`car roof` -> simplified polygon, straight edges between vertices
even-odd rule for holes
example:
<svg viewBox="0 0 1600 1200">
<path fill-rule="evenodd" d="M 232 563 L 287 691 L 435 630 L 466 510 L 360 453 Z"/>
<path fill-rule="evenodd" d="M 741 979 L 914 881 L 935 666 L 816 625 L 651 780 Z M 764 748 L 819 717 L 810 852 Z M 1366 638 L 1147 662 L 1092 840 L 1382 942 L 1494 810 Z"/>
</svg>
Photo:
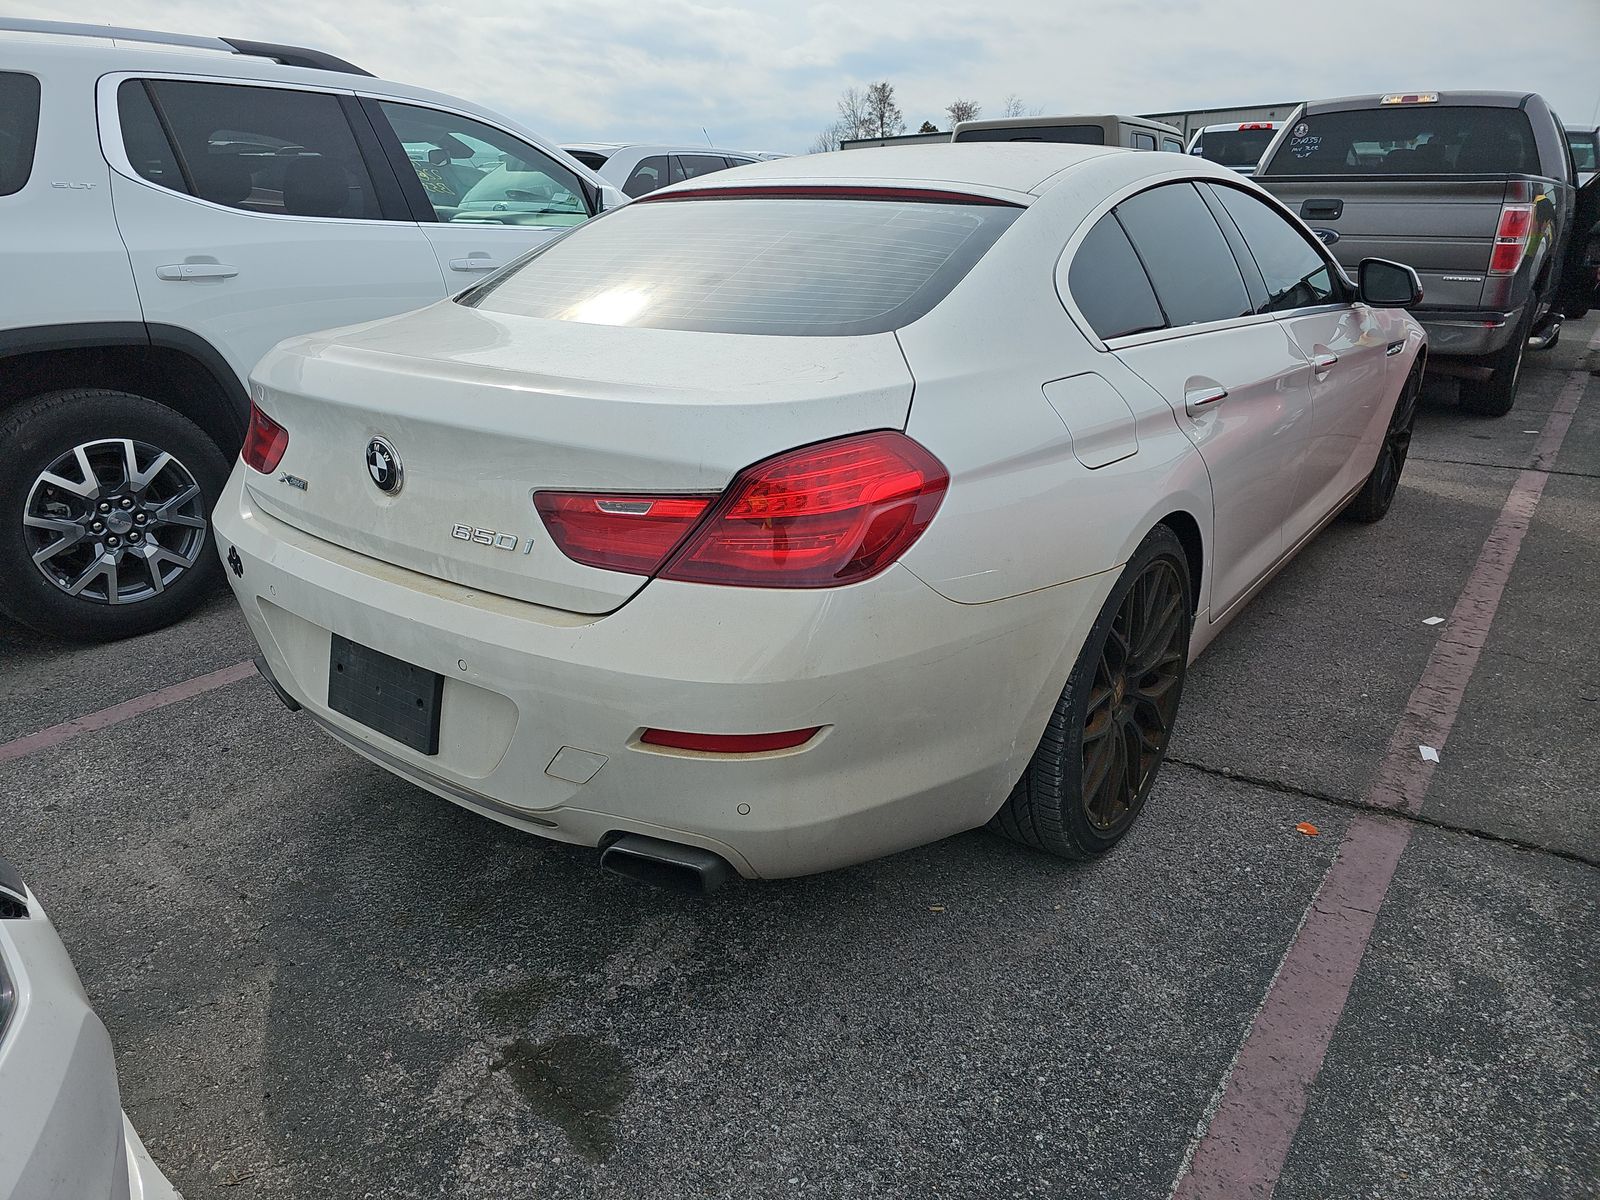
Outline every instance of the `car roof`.
<svg viewBox="0 0 1600 1200">
<path fill-rule="evenodd" d="M 641 143 L 563 142 L 561 147 L 569 151 L 602 151 L 614 154 L 625 150 L 647 154 L 697 154 L 754 156 L 755 152 L 703 145 L 686 144 L 682 145 Z"/>
<path fill-rule="evenodd" d="M 1307 101 L 1304 111 L 1309 114 L 1391 107 L 1424 107 L 1424 105 L 1385 105 L 1381 102 L 1388 96 L 1415 95 L 1433 95 L 1438 98 L 1428 105 L 1515 108 L 1523 106 L 1535 93 L 1520 91 L 1432 91 L 1424 89 L 1406 92 L 1397 90 L 1387 92 Z"/>
<path fill-rule="evenodd" d="M 759 185 L 838 183 L 843 184 L 916 184 L 989 193 L 1002 192 L 1019 197 L 1037 193 L 1059 174 L 1095 159 L 1136 153 L 1122 148 L 1055 143 L 949 143 L 857 149 L 763 161 L 674 185 L 672 191 L 706 187 L 726 187 L 733 183 Z"/>
</svg>

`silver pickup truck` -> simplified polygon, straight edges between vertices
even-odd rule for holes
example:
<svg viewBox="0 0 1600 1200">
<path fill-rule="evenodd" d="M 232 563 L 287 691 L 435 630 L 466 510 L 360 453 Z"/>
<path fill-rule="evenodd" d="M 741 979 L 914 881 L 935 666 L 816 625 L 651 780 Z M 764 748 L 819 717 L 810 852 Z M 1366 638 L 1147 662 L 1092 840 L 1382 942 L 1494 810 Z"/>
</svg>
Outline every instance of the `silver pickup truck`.
<svg viewBox="0 0 1600 1200">
<path fill-rule="evenodd" d="M 1460 375 L 1462 407 L 1481 415 L 1504 415 L 1512 406 L 1524 351 L 1555 343 L 1563 319 L 1580 317 L 1594 302 L 1594 267 L 1585 260 L 1595 215 L 1593 187 L 1580 194 L 1564 131 L 1557 117 L 1538 94 L 1498 92 L 1422 92 L 1309 102 L 1282 124 L 1254 178 L 1302 217 L 1348 268 L 1369 256 L 1408 263 L 1424 283 L 1425 300 L 1413 313 L 1430 336 L 1429 369 Z"/>
</svg>

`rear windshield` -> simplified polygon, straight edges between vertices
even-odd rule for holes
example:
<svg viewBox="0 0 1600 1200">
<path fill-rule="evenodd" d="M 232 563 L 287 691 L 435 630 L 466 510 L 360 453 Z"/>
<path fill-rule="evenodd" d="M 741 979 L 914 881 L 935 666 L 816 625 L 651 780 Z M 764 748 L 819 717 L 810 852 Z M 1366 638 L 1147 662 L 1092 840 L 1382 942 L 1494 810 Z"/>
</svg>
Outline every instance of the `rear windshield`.
<svg viewBox="0 0 1600 1200">
<path fill-rule="evenodd" d="M 1567 137 L 1577 171 L 1597 171 L 1597 158 L 1600 158 L 1600 147 L 1597 147 L 1597 135 L 1593 132 L 1568 132 Z"/>
<path fill-rule="evenodd" d="M 1041 124 L 1028 126 L 1012 126 L 993 128 L 972 128 L 958 131 L 951 140 L 959 142 L 1008 141 L 1047 142 L 1092 145 L 1105 145 L 1105 130 L 1098 124 L 1069 125 Z"/>
<path fill-rule="evenodd" d="M 20 191 L 31 175 L 39 116 L 40 84 L 35 77 L 18 73 L 0 72 L 0 197 Z"/>
<path fill-rule="evenodd" d="M 1422 104 L 1306 115 L 1296 122 L 1274 154 L 1266 173 L 1274 176 L 1388 174 L 1538 174 L 1539 161 L 1528 116 L 1519 109 Z"/>
<path fill-rule="evenodd" d="M 1273 129 L 1255 129 L 1251 130 L 1217 130 L 1200 134 L 1191 152 L 1209 161 L 1232 167 L 1241 166 L 1254 167 L 1274 135 Z"/>
<path fill-rule="evenodd" d="M 504 274 L 463 298 L 463 303 L 494 312 L 586 323 L 747 334 L 842 336 L 894 331 L 922 316 L 941 301 L 1024 210 L 1013 206 L 854 199 L 776 198 L 719 198 L 636 203 L 616 210 L 543 247 Z"/>
</svg>

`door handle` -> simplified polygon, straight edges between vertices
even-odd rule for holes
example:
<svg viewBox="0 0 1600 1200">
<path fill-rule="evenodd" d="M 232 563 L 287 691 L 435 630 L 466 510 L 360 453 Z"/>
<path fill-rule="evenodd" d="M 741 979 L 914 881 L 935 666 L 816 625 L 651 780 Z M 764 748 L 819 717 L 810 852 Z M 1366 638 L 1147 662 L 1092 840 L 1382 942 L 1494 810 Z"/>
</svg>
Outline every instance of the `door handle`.
<svg viewBox="0 0 1600 1200">
<path fill-rule="evenodd" d="M 1228 396 L 1228 389 L 1219 385 L 1209 385 L 1185 389 L 1184 397 L 1186 409 L 1192 414 L 1201 409 L 1219 402 Z"/>
<path fill-rule="evenodd" d="M 1317 374 L 1326 374 L 1339 360 L 1339 356 L 1333 352 L 1316 352 L 1311 359 L 1314 370 Z"/>
<path fill-rule="evenodd" d="M 182 281 L 200 279 L 227 279 L 238 275 L 238 269 L 225 264 L 200 262 L 158 266 L 155 273 L 159 279 L 171 281 Z"/>
<path fill-rule="evenodd" d="M 452 270 L 467 272 L 479 272 L 497 270 L 501 264 L 493 260 L 486 255 L 474 255 L 464 258 L 454 258 L 449 261 L 449 265 Z"/>
</svg>

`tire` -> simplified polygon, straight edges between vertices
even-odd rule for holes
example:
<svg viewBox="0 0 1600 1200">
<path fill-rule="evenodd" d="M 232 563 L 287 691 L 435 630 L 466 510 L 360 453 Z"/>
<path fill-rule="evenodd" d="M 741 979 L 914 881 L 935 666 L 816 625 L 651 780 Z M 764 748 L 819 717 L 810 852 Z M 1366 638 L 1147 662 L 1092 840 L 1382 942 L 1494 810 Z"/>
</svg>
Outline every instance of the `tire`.
<svg viewBox="0 0 1600 1200">
<path fill-rule="evenodd" d="M 1363 523 L 1374 523 L 1382 519 L 1391 507 L 1408 454 L 1419 403 L 1422 371 L 1420 361 L 1410 372 L 1399 393 L 1374 466 L 1362 488 L 1346 508 L 1344 514 L 1347 518 Z"/>
<path fill-rule="evenodd" d="M 222 578 L 208 519 L 229 473 L 228 461 L 213 441 L 185 417 L 147 398 L 119 391 L 80 389 L 49 393 L 25 401 L 0 417 L 0 612 L 42 634 L 75 640 L 107 641 L 160 629 L 180 619 L 217 588 Z"/>
<path fill-rule="evenodd" d="M 1177 536 L 1163 524 L 1147 535 L 1114 586 L 1086 640 L 1029 765 L 990 825 L 1012 841 L 1068 859 L 1090 858 L 1106 853 L 1123 837 L 1141 812 L 1164 756 L 1178 710 L 1186 668 L 1194 608 L 1187 558 Z M 1148 693 L 1141 706 L 1122 668 L 1129 656 L 1122 648 L 1131 629 L 1131 650 L 1152 666 L 1140 676 Z"/>
<path fill-rule="evenodd" d="M 1492 356 L 1486 364 L 1493 372 L 1486 380 L 1462 380 L 1460 387 L 1460 405 L 1463 411 L 1479 416 L 1500 417 L 1510 412 L 1513 406 L 1528 339 L 1532 328 L 1537 300 L 1530 299 L 1508 345 Z"/>
</svg>

